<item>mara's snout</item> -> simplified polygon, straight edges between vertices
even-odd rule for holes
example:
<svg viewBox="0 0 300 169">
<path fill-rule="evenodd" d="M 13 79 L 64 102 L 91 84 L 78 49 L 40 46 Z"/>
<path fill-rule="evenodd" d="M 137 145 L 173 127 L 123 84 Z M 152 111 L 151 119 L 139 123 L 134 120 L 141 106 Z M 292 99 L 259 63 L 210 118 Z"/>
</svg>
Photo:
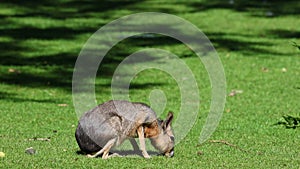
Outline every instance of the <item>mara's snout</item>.
<svg viewBox="0 0 300 169">
<path fill-rule="evenodd" d="M 173 147 L 170 151 L 165 153 L 164 155 L 167 157 L 173 157 L 174 155 L 174 149 Z"/>
</svg>

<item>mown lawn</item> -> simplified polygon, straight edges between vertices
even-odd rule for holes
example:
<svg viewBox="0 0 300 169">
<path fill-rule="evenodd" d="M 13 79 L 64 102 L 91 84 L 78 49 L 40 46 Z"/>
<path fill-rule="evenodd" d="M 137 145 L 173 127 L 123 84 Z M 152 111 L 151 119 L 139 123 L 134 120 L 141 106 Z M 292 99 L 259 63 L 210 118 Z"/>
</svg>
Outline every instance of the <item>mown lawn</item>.
<svg viewBox="0 0 300 169">
<path fill-rule="evenodd" d="M 5 157 L 0 158 L 0 168 L 300 168 L 300 162 L 300 133 L 299 129 L 288 129 L 283 125 L 273 125 L 284 120 L 283 115 L 299 116 L 300 78 L 300 50 L 293 46 L 293 42 L 300 44 L 300 6 L 297 1 L 292 0 L 287 3 L 282 1 L 205 1 L 190 2 L 118 1 L 107 2 L 63 0 L 59 1 L 7 1 L 0 2 L 0 115 L 1 119 L 0 132 L 0 152 L 5 152 Z M 88 38 L 103 25 L 125 15 L 148 11 L 169 13 L 186 19 L 201 29 L 208 37 L 216 49 L 223 64 L 227 81 L 227 91 L 228 95 L 234 90 L 241 92 L 228 97 L 222 119 L 217 129 L 205 144 L 198 145 L 199 135 L 209 110 L 211 89 L 208 75 L 204 67 L 194 53 L 177 41 L 167 38 L 152 40 L 134 38 L 125 40 L 114 47 L 106 56 L 100 68 L 96 81 L 96 95 L 98 104 L 111 99 L 110 83 L 114 69 L 123 58 L 140 49 L 151 47 L 165 49 L 179 56 L 192 70 L 198 82 L 201 100 L 201 104 L 197 121 L 186 137 L 175 148 L 175 157 L 168 159 L 164 157 L 154 157 L 150 159 L 134 158 L 91 159 L 77 153 L 78 149 L 74 135 L 78 119 L 73 106 L 72 97 L 72 75 L 77 56 Z M 164 91 L 168 101 L 167 110 L 180 111 L 180 93 L 176 83 L 170 76 L 157 70 L 149 70 L 141 73 L 132 82 L 130 96 L 132 100 L 149 103 L 148 97 L 152 90 L 157 89 Z M 25 148 L 33 147 L 37 152 L 33 155 L 25 154 Z M 34 138 L 47 138 L 51 141 L 41 141 Z"/>
</svg>

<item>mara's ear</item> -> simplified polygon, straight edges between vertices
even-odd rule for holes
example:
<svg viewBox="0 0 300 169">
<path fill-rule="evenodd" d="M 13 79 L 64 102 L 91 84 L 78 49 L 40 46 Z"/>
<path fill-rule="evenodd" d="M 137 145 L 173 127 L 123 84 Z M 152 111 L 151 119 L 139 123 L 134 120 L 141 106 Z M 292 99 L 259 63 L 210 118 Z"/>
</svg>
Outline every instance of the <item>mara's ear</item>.
<svg viewBox="0 0 300 169">
<path fill-rule="evenodd" d="M 173 118 L 173 112 L 170 111 L 167 116 L 167 117 L 165 121 L 163 121 L 162 127 L 163 125 L 163 129 L 167 129 L 171 127 L 171 125 Z"/>
</svg>

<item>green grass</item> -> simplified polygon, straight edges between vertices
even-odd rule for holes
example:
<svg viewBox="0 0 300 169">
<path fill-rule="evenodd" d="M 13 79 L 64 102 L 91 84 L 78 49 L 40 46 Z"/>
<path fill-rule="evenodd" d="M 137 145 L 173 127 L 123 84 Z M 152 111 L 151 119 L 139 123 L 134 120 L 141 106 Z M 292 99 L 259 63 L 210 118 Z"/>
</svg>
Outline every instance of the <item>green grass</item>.
<svg viewBox="0 0 300 169">
<path fill-rule="evenodd" d="M 0 149 L 6 156 L 0 159 L 0 168 L 299 168 L 300 129 L 287 129 L 283 126 L 273 125 L 283 120 L 282 115 L 299 116 L 300 80 L 300 51 L 294 47 L 292 42 L 300 43 L 299 3 L 292 1 L 285 3 L 278 1 L 264 3 L 260 1 L 243 2 L 238 0 L 232 6 L 225 1 L 175 2 L 160 2 L 145 1 L 141 2 L 121 1 L 105 2 L 63 0 L 38 2 L 32 1 L 5 1 L 0 3 L 0 47 L 1 51 L 0 70 Z M 244 92 L 228 98 L 222 119 L 216 131 L 206 143 L 198 146 L 198 139 L 209 108 L 211 91 L 208 76 L 204 67 L 193 53 L 179 42 L 166 38 L 150 42 L 137 39 L 128 39 L 114 47 L 106 57 L 96 80 L 97 102 L 101 103 L 110 99 L 110 80 L 114 69 L 121 59 L 135 51 L 147 47 L 155 47 L 168 50 L 181 57 L 190 67 L 197 79 L 202 100 L 197 122 L 185 138 L 175 146 L 175 158 L 154 157 L 150 159 L 136 158 L 91 159 L 75 153 L 79 150 L 74 135 L 78 120 L 72 102 L 72 78 L 73 68 L 77 57 L 86 40 L 99 28 L 107 23 L 127 14 L 147 11 L 163 12 L 176 15 L 190 21 L 201 29 L 213 43 L 223 64 L 227 81 L 227 94 L 234 90 L 240 90 Z M 153 89 L 160 89 L 164 91 L 168 100 L 167 110 L 179 111 L 180 95 L 175 81 L 168 75 L 159 71 L 151 70 L 140 73 L 134 80 L 130 92 L 131 100 L 149 103 L 148 96 Z M 29 146 L 37 150 L 37 154 L 29 155 L 24 152 Z M 48 138 L 52 141 L 29 141 L 33 138 Z M 222 140 L 234 145 L 210 142 L 211 140 Z M 266 16 L 267 11 L 273 11 L 273 16 Z"/>
</svg>

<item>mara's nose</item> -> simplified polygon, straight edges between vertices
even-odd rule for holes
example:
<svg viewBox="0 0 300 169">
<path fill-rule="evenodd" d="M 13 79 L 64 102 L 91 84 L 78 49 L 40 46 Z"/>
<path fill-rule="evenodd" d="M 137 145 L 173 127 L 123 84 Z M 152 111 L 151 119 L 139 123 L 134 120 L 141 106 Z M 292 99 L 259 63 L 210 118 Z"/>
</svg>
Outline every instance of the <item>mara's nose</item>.
<svg viewBox="0 0 300 169">
<path fill-rule="evenodd" d="M 165 155 L 168 157 L 173 157 L 174 155 L 174 148 L 173 148 Z"/>
<path fill-rule="evenodd" d="M 174 155 L 174 150 L 172 149 L 169 154 L 169 157 L 173 157 Z"/>
</svg>

